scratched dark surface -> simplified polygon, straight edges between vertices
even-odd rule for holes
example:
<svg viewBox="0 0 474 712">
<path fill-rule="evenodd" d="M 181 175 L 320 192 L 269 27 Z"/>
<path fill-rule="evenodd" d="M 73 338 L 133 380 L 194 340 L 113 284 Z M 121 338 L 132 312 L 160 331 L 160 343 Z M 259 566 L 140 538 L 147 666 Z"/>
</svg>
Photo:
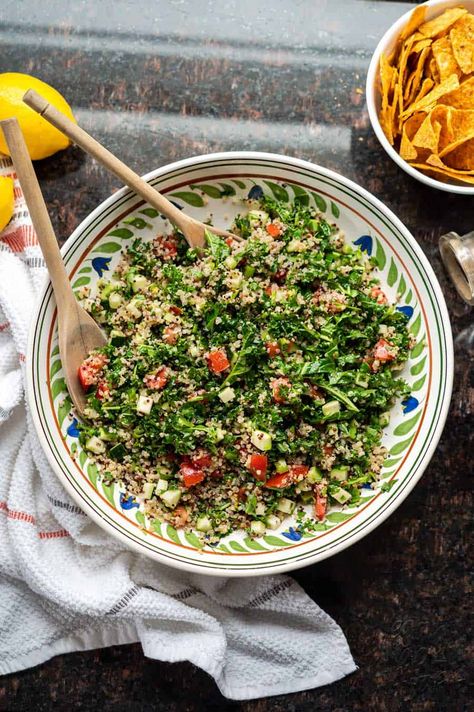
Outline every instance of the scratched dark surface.
<svg viewBox="0 0 474 712">
<path fill-rule="evenodd" d="M 243 703 L 229 702 L 220 695 L 212 679 L 189 663 L 165 664 L 145 659 L 138 644 L 60 656 L 32 670 L 4 677 L 0 682 L 0 710 L 117 710 L 125 712 L 214 710 L 252 712 L 312 710 L 337 711 L 461 711 L 473 709 L 468 690 L 469 664 L 472 660 L 470 605 L 472 559 L 467 548 L 472 529 L 472 472 L 474 393 L 472 311 L 458 299 L 442 268 L 437 249 L 438 236 L 452 228 L 462 234 L 473 228 L 474 198 L 437 193 L 408 177 L 391 162 L 378 143 L 368 122 L 363 89 L 369 57 L 385 28 L 409 6 L 400 3 L 315 0 L 260 0 L 220 3 L 203 0 L 74 3 L 52 0 L 41 8 L 34 2 L 3 1 L 0 11 L 0 71 L 32 72 L 67 95 L 81 123 L 140 173 L 187 156 L 221 150 L 267 150 L 305 158 L 346 174 L 383 200 L 408 225 L 431 262 L 447 299 L 455 340 L 455 385 L 448 421 L 435 454 L 420 483 L 388 521 L 349 550 L 294 574 L 310 595 L 343 627 L 360 670 L 330 687 Z M 93 208 L 119 186 L 118 182 L 76 148 L 35 164 L 57 233 L 62 242 Z"/>
</svg>

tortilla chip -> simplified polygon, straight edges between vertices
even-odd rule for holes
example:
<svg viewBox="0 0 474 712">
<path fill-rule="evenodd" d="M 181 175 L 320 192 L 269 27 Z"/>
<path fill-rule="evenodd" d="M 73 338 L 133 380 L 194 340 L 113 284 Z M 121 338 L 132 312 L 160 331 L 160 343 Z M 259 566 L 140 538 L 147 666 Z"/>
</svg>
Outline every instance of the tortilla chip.
<svg viewBox="0 0 474 712">
<path fill-rule="evenodd" d="M 443 157 L 445 162 L 449 167 L 457 170 L 470 171 L 474 171 L 474 132 L 455 143 L 459 144 L 452 149 L 450 145 L 446 147 L 441 157 Z"/>
<path fill-rule="evenodd" d="M 402 130 L 402 134 L 399 152 L 401 157 L 405 160 L 414 160 L 418 158 L 417 151 L 408 137 L 406 133 L 406 125 L 404 125 Z"/>
<path fill-rule="evenodd" d="M 430 112 L 432 124 L 436 122 L 441 126 L 441 130 L 438 145 L 438 151 L 440 151 L 454 140 L 454 132 L 452 124 L 453 111 L 452 107 L 438 105 Z"/>
<path fill-rule="evenodd" d="M 438 67 L 435 59 L 434 56 L 430 58 L 429 65 L 429 70 L 427 73 L 428 76 L 431 77 L 436 84 L 440 83 L 440 77 Z"/>
<path fill-rule="evenodd" d="M 417 103 L 429 93 L 434 86 L 434 83 L 432 79 L 427 78 L 423 82 L 419 91 L 415 98 L 413 103 Z"/>
<path fill-rule="evenodd" d="M 451 42 L 447 36 L 442 36 L 433 43 L 432 48 L 433 55 L 437 65 L 441 81 L 443 81 L 455 73 L 459 78 L 462 73 L 455 59 L 452 48 Z"/>
<path fill-rule="evenodd" d="M 467 174 L 463 174 L 458 171 L 452 170 L 445 166 L 437 167 L 424 163 L 410 163 L 411 166 L 423 172 L 434 173 L 436 174 L 436 179 L 445 182 L 450 182 L 453 180 L 464 183 L 474 184 L 474 176 Z"/>
<path fill-rule="evenodd" d="M 468 12 L 465 8 L 451 8 L 432 20 L 422 24 L 418 27 L 418 31 L 427 37 L 431 37 L 432 38 L 444 32 Z"/>
<path fill-rule="evenodd" d="M 451 106 L 460 109 L 474 109 L 474 77 L 471 77 L 460 84 L 457 89 L 444 95 L 440 98 L 439 103 Z"/>
<path fill-rule="evenodd" d="M 450 32 L 450 38 L 455 59 L 464 74 L 468 74 L 474 70 L 474 15 L 466 15 L 458 20 Z"/>
<path fill-rule="evenodd" d="M 424 21 L 426 13 L 426 6 L 417 6 L 411 14 L 409 19 L 407 23 L 401 33 L 400 38 L 402 41 L 414 33 L 420 26 Z"/>
<path fill-rule="evenodd" d="M 414 146 L 421 148 L 429 149 L 433 153 L 438 153 L 438 144 L 441 131 L 441 124 L 437 121 L 433 126 L 431 119 L 431 114 L 428 114 L 415 135 L 412 142 Z"/>
<path fill-rule="evenodd" d="M 404 116 L 408 116 L 416 111 L 425 110 L 428 106 L 436 101 L 445 94 L 456 89 L 459 85 L 459 81 L 457 75 L 453 74 L 443 82 L 436 86 L 426 95 L 421 99 L 413 104 L 404 112 Z"/>
<path fill-rule="evenodd" d="M 427 115 L 426 113 L 421 112 L 411 116 L 404 124 L 404 129 L 409 140 L 412 141 L 418 130 L 422 124 Z"/>
</svg>

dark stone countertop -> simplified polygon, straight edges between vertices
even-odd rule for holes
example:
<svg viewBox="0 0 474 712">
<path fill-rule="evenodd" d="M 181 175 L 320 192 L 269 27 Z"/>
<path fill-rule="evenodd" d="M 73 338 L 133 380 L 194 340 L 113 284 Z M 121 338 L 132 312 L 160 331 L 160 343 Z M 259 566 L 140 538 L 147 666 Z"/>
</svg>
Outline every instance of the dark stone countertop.
<svg viewBox="0 0 474 712">
<path fill-rule="evenodd" d="M 469 627 L 470 560 L 467 541 L 472 530 L 472 472 L 474 393 L 472 311 L 460 301 L 442 269 L 437 247 L 438 237 L 452 228 L 462 234 L 473 228 L 474 199 L 437 192 L 406 176 L 383 152 L 368 123 L 363 90 L 368 61 L 380 35 L 408 5 L 360 0 L 230 1 L 224 4 L 211 0 L 90 2 L 79 0 L 75 3 L 4 0 L 0 11 L 0 71 L 27 71 L 54 85 L 70 100 L 80 122 L 140 173 L 189 155 L 222 150 L 252 149 L 280 152 L 318 162 L 352 178 L 385 202 L 408 226 L 430 260 L 446 295 L 455 338 L 455 386 L 447 425 L 431 463 L 418 485 L 389 520 L 353 547 L 327 560 L 294 573 L 307 592 L 342 626 L 360 670 L 330 687 L 239 704 L 223 699 L 208 675 L 187 663 L 165 664 L 145 659 L 138 644 L 61 656 L 33 669 L 0 680 L 0 709 L 11 711 L 65 709 L 139 711 L 241 710 L 247 712 L 312 710 L 378 712 L 473 709 L 468 692 L 468 666 L 473 647 Z M 118 182 L 76 148 L 35 164 L 57 233 L 62 242 L 94 207 L 118 187 Z"/>
</svg>

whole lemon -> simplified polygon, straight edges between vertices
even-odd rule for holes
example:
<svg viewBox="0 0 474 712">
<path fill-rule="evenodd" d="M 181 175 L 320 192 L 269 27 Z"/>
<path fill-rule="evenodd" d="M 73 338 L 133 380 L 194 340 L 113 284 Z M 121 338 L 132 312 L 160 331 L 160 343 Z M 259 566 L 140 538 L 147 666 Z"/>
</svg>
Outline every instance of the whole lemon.
<svg viewBox="0 0 474 712">
<path fill-rule="evenodd" d="M 0 78 L 0 120 L 12 117 L 16 117 L 20 125 L 32 160 L 37 160 L 45 158 L 67 147 L 71 141 L 21 100 L 28 89 L 34 89 L 40 94 L 52 105 L 75 121 L 70 107 L 62 95 L 48 84 L 34 77 L 20 73 L 1 73 Z M 9 155 L 9 151 L 2 132 L 0 130 L 0 152 Z"/>
<path fill-rule="evenodd" d="M 7 226 L 13 214 L 14 206 L 14 183 L 12 178 L 8 177 L 0 177 L 0 232 Z"/>
</svg>

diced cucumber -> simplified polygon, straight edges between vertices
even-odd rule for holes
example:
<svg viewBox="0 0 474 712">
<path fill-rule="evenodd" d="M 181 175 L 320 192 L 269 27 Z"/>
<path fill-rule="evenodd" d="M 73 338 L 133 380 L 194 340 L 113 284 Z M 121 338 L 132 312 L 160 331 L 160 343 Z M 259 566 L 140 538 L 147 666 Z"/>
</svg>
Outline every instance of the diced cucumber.
<svg viewBox="0 0 474 712">
<path fill-rule="evenodd" d="M 286 514 L 292 514 L 294 510 L 296 505 L 295 502 L 286 498 L 282 498 L 278 503 L 277 508 L 280 511 Z"/>
<path fill-rule="evenodd" d="M 161 465 L 156 467 L 156 471 L 159 476 L 160 479 L 166 479 L 166 480 L 172 477 L 172 471 L 164 465 Z"/>
<path fill-rule="evenodd" d="M 363 388 L 368 388 L 369 384 L 369 378 L 368 374 L 364 374 L 358 373 L 355 378 L 355 384 Z"/>
<path fill-rule="evenodd" d="M 244 275 L 246 278 L 250 278 L 254 275 L 255 271 L 255 267 L 251 265 L 246 265 L 244 269 Z"/>
<path fill-rule="evenodd" d="M 309 470 L 306 476 L 306 479 L 309 483 L 314 484 L 321 481 L 322 478 L 322 474 L 320 470 L 316 466 L 312 466 Z"/>
<path fill-rule="evenodd" d="M 262 516 L 265 514 L 266 510 L 265 504 L 263 502 L 259 502 L 256 506 L 255 510 L 255 514 L 258 516 Z"/>
<path fill-rule="evenodd" d="M 219 442 L 223 440 L 226 434 L 226 431 L 223 429 L 219 427 L 217 427 L 215 432 L 215 436 L 214 438 L 215 442 Z"/>
<path fill-rule="evenodd" d="M 233 388 L 229 386 L 225 388 L 218 394 L 218 396 L 223 403 L 227 403 L 231 401 L 235 396 L 235 392 Z"/>
<path fill-rule="evenodd" d="M 153 405 L 153 399 L 150 397 L 143 394 L 139 396 L 136 407 L 137 412 L 146 415 L 150 413 Z"/>
<path fill-rule="evenodd" d="M 229 255 L 224 261 L 225 266 L 229 269 L 231 269 L 231 270 L 236 268 L 238 263 L 237 259 L 232 255 Z"/>
<path fill-rule="evenodd" d="M 306 491 L 308 492 L 303 492 L 301 495 L 301 499 L 304 504 L 309 504 L 313 502 L 314 500 L 314 496 L 312 492 L 310 491 Z"/>
<path fill-rule="evenodd" d="M 146 482 L 143 487 L 143 495 L 145 499 L 151 499 L 154 493 L 155 487 L 155 483 L 153 482 Z"/>
<path fill-rule="evenodd" d="M 85 449 L 96 454 L 100 454 L 106 451 L 105 445 L 103 441 L 99 437 L 95 436 L 91 436 L 85 443 Z"/>
<path fill-rule="evenodd" d="M 243 276 L 240 272 L 236 271 L 232 276 L 227 279 L 226 282 L 228 285 L 230 289 L 237 290 L 239 289 L 241 285 L 243 280 Z"/>
<path fill-rule="evenodd" d="M 287 247 L 287 251 L 290 252 L 299 252 L 304 251 L 305 247 L 304 242 L 300 240 L 294 239 L 288 243 Z"/>
<path fill-rule="evenodd" d="M 126 308 L 128 313 L 132 316 L 136 318 L 138 318 L 141 316 L 141 312 L 138 306 L 140 302 L 136 299 L 132 299 L 128 304 Z"/>
<path fill-rule="evenodd" d="M 311 485 L 307 480 L 303 480 L 297 483 L 296 492 L 299 493 L 307 491 L 312 489 Z"/>
<path fill-rule="evenodd" d="M 108 441 L 112 442 L 116 440 L 117 436 L 118 435 L 114 432 L 105 430 L 102 426 L 99 429 L 99 436 L 101 440 Z"/>
<path fill-rule="evenodd" d="M 248 213 L 248 218 L 251 224 L 259 223 L 266 223 L 269 219 L 269 215 L 265 211 L 259 210 L 250 210 Z"/>
<path fill-rule="evenodd" d="M 338 467 L 332 468 L 329 474 L 330 478 L 339 481 L 343 481 L 348 478 L 349 466 L 340 466 Z"/>
<path fill-rule="evenodd" d="M 273 530 L 277 529 L 280 525 L 281 523 L 281 519 L 277 516 L 272 514 L 267 517 L 266 518 L 266 524 L 268 528 Z"/>
<path fill-rule="evenodd" d="M 320 223 L 320 221 L 315 219 L 311 219 L 309 222 L 308 226 L 310 231 L 315 232 L 319 229 Z"/>
<path fill-rule="evenodd" d="M 168 482 L 166 479 L 162 479 L 160 478 L 156 484 L 155 488 L 156 494 L 160 495 L 168 489 Z"/>
<path fill-rule="evenodd" d="M 99 414 L 92 407 L 88 406 L 87 405 L 84 409 L 84 417 L 91 420 L 99 417 Z"/>
<path fill-rule="evenodd" d="M 324 416 L 329 417 L 341 411 L 341 407 L 340 402 L 336 400 L 325 402 L 322 407 L 322 411 Z"/>
<path fill-rule="evenodd" d="M 264 431 L 258 430 L 253 430 L 251 436 L 251 443 L 261 451 L 267 451 L 271 449 L 272 445 L 272 436 Z"/>
<path fill-rule="evenodd" d="M 381 427 L 386 427 L 389 425 L 390 421 L 390 412 L 386 412 L 382 413 L 379 418 L 379 423 Z"/>
<path fill-rule="evenodd" d="M 173 490 L 168 489 L 160 494 L 160 497 L 165 504 L 170 508 L 174 509 L 177 505 L 181 497 L 182 491 L 179 489 L 171 489 Z"/>
<path fill-rule="evenodd" d="M 351 499 L 352 495 L 346 490 L 340 487 L 336 489 L 331 491 L 331 495 L 339 504 L 343 505 Z"/>
<path fill-rule="evenodd" d="M 121 443 L 117 443 L 112 446 L 109 451 L 109 454 L 111 458 L 119 461 L 122 460 L 126 453 L 126 451 L 125 446 Z"/>
<path fill-rule="evenodd" d="M 275 469 L 277 473 L 282 473 L 286 472 L 290 469 L 289 468 L 285 460 L 282 459 L 277 461 L 275 465 Z"/>
<path fill-rule="evenodd" d="M 212 528 L 212 524 L 210 520 L 207 516 L 202 516 L 197 519 L 196 525 L 196 529 L 199 531 L 203 532 L 207 532 L 211 530 Z"/>
<path fill-rule="evenodd" d="M 256 520 L 251 522 L 250 529 L 251 529 L 251 533 L 258 536 L 261 536 L 265 534 L 266 530 L 264 523 L 260 521 Z"/>
<path fill-rule="evenodd" d="M 121 305 L 123 302 L 123 298 L 122 296 L 119 292 L 113 291 L 108 298 L 109 307 L 114 310 L 118 309 Z"/>
<path fill-rule="evenodd" d="M 111 344 L 115 346 L 119 346 L 126 342 L 127 338 L 120 330 L 116 329 L 112 329 L 109 336 Z"/>
<path fill-rule="evenodd" d="M 131 286 L 134 293 L 142 291 L 146 289 L 149 283 L 148 279 L 143 275 L 138 274 L 133 276 L 131 280 Z"/>
</svg>

